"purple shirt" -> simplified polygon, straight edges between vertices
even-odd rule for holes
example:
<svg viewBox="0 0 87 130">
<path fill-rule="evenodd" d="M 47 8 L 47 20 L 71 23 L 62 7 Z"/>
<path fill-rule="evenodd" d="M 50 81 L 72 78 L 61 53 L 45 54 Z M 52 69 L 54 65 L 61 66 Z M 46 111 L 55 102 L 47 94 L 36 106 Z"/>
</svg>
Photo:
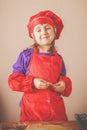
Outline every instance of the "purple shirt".
<svg viewBox="0 0 87 130">
<path fill-rule="evenodd" d="M 20 53 L 16 62 L 13 66 L 13 73 L 18 72 L 23 73 L 25 75 L 29 74 L 28 73 L 29 66 L 30 60 L 31 57 L 34 51 L 33 49 L 29 48 L 25 50 L 24 50 Z M 62 57 L 59 55 L 61 57 L 62 61 L 62 68 L 61 75 L 64 75 L 65 77 L 66 73 L 66 70 L 64 62 Z M 48 55 L 53 56 L 54 54 L 45 53 L 41 53 L 41 52 L 37 54 L 42 55 Z"/>
</svg>

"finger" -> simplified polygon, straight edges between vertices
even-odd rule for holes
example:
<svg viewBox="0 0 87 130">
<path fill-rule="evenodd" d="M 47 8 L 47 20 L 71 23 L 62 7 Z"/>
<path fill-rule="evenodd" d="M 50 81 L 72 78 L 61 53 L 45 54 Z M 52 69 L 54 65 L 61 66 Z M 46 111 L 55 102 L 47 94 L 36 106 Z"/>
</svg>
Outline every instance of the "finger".
<svg viewBox="0 0 87 130">
<path fill-rule="evenodd" d="M 56 86 L 50 82 L 48 82 L 46 83 L 50 86 Z"/>
</svg>

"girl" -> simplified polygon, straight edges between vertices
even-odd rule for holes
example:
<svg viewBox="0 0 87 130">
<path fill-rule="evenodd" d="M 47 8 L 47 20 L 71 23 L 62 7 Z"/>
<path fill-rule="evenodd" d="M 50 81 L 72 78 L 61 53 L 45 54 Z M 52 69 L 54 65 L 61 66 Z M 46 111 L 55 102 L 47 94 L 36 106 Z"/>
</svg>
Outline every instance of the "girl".
<svg viewBox="0 0 87 130">
<path fill-rule="evenodd" d="M 62 96 L 69 96 L 72 90 L 72 83 L 69 77 L 66 76 L 66 71 L 63 59 L 62 58 L 56 51 L 54 46 L 56 38 L 57 39 L 58 39 L 63 28 L 63 24 L 61 18 L 49 10 L 45 10 L 38 13 L 30 18 L 28 25 L 27 25 L 29 33 L 29 36 L 34 39 L 34 43 L 32 47 L 22 51 L 19 56 L 16 62 L 13 66 L 13 71 L 10 75 L 8 79 L 8 81 L 9 85 L 12 90 L 22 92 L 24 93 L 22 98 L 21 105 L 20 103 L 21 107 L 20 121 L 64 121 L 68 120 L 66 113 L 64 102 Z"/>
</svg>

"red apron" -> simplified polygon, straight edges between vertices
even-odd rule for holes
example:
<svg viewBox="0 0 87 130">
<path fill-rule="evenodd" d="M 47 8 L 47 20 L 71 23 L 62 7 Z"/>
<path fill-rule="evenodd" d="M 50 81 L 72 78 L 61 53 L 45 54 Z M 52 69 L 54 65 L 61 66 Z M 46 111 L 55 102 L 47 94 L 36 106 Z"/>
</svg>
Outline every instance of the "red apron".
<svg viewBox="0 0 87 130">
<path fill-rule="evenodd" d="M 49 88 L 48 88 L 44 90 L 40 89 L 34 89 L 33 92 L 29 93 L 24 93 L 24 95 L 22 99 L 22 109 L 20 119 L 22 121 L 62 121 L 67 120 L 66 111 L 65 113 L 65 108 L 63 100 L 59 94 L 53 91 Z M 29 67 L 29 75 L 31 75 L 37 78 L 40 78 L 49 82 L 54 83 L 58 82 L 59 77 L 61 72 L 62 65 L 62 61 L 60 57 L 54 50 L 53 54 L 54 54 L 53 56 L 45 55 L 39 55 L 37 51 L 38 50 L 34 50 L 34 52 L 31 58 L 30 64 Z"/>
</svg>

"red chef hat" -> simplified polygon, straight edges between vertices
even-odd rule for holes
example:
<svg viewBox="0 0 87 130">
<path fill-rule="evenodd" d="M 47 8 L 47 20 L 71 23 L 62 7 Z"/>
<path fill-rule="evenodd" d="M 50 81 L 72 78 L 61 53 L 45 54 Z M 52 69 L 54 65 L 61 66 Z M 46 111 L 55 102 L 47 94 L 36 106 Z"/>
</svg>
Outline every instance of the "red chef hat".
<svg viewBox="0 0 87 130">
<path fill-rule="evenodd" d="M 44 10 L 46 11 L 42 11 L 40 12 L 35 15 L 31 16 L 29 22 L 27 26 L 28 27 L 29 35 L 32 39 L 32 34 L 34 27 L 38 24 L 43 23 L 47 23 L 51 25 L 55 28 L 56 28 L 57 32 L 56 30 L 56 35 L 55 39 L 58 39 L 63 28 L 63 24 L 61 18 L 55 14 L 51 11 L 49 10 Z"/>
</svg>

